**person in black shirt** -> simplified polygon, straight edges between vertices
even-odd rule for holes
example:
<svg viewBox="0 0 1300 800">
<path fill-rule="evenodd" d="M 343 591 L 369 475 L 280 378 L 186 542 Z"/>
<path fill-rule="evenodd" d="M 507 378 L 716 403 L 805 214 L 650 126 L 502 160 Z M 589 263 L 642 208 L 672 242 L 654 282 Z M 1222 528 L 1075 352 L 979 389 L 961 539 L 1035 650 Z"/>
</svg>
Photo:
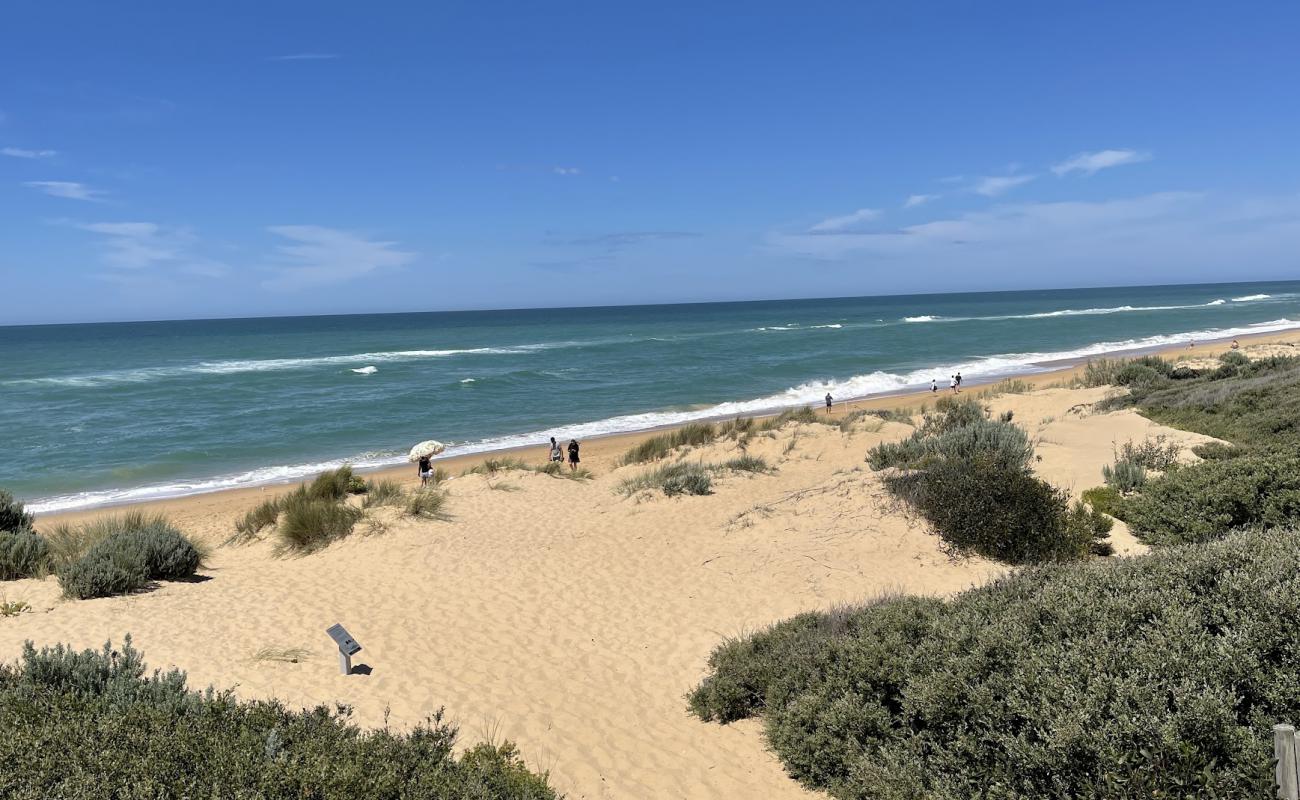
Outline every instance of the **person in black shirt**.
<svg viewBox="0 0 1300 800">
<path fill-rule="evenodd" d="M 421 479 L 421 486 L 427 486 L 428 482 L 432 475 L 431 457 L 426 455 L 419 458 L 418 463 L 418 473 Z"/>
<path fill-rule="evenodd" d="M 580 462 L 580 446 L 576 439 L 571 439 L 567 446 L 568 454 L 568 459 L 571 470 L 576 471 Z"/>
</svg>

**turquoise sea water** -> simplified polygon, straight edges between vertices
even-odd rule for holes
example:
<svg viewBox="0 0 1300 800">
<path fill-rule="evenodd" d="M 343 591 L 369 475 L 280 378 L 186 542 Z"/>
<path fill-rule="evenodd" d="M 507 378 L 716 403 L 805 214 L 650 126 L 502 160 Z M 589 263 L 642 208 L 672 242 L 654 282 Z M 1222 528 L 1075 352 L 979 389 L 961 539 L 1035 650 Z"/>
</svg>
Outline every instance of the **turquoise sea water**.
<svg viewBox="0 0 1300 800">
<path fill-rule="evenodd" d="M 1042 370 L 1044 362 L 1300 326 L 1300 282 L 1286 282 L 626 307 L 0 327 L 0 483 L 41 511 L 91 506 L 293 479 L 345 461 L 364 467 L 402 463 L 406 447 L 433 437 L 452 444 L 448 455 L 652 427 L 696 418 L 729 415 L 818 402 L 828 390 L 839 400 L 926 385 L 958 371 L 973 381 Z"/>
</svg>

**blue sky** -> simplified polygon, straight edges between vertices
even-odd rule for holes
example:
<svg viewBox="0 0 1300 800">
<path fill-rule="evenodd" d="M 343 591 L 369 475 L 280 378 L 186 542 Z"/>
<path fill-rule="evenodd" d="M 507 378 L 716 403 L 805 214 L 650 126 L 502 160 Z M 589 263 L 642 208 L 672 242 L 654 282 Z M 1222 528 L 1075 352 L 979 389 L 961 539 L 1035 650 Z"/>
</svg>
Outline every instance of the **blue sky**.
<svg viewBox="0 0 1300 800">
<path fill-rule="evenodd" d="M 1300 277 L 1300 6 L 1293 3 L 610 3 L 74 2 L 20 0 L 7 5 L 0 37 L 0 267 L 9 301 L 0 305 L 0 323 L 639 303 Z"/>
</svg>

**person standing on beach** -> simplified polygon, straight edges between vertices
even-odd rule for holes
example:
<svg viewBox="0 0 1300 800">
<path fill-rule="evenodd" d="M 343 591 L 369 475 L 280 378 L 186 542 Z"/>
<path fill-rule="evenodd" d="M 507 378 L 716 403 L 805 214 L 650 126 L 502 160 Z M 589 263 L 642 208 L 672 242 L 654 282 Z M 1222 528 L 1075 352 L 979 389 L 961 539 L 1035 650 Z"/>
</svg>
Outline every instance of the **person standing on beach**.
<svg viewBox="0 0 1300 800">
<path fill-rule="evenodd" d="M 959 393 L 959 383 L 955 375 L 950 378 L 950 387 L 953 393 Z"/>
<path fill-rule="evenodd" d="M 825 401 L 826 411 L 829 415 L 832 411 L 832 407 L 833 399 L 831 393 L 828 392 L 825 397 Z"/>
<path fill-rule="evenodd" d="M 549 462 L 562 463 L 563 459 L 563 452 L 555 437 L 550 437 Z"/>
<path fill-rule="evenodd" d="M 960 372 L 957 372 L 955 376 L 956 383 L 959 391 L 960 386 L 962 382 L 962 376 Z"/>
<path fill-rule="evenodd" d="M 580 446 L 576 439 L 571 439 L 568 445 L 568 459 L 571 471 L 576 471 L 580 462 Z"/>
<path fill-rule="evenodd" d="M 429 480 L 432 475 L 431 457 L 426 455 L 419 458 L 417 467 L 422 487 L 427 485 Z"/>
<path fill-rule="evenodd" d="M 931 390 L 933 394 L 938 392 L 937 380 L 932 379 L 931 384 Z"/>
</svg>

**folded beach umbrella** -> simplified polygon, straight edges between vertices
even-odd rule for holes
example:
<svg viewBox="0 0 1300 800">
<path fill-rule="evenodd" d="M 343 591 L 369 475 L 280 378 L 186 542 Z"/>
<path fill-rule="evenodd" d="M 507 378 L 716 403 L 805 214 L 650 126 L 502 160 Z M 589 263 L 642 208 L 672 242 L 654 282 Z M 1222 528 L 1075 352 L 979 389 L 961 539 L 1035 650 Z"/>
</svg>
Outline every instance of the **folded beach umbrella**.
<svg viewBox="0 0 1300 800">
<path fill-rule="evenodd" d="M 441 453 L 445 450 L 445 445 L 435 440 L 426 440 L 415 445 L 409 452 L 408 460 L 414 462 L 424 457 L 437 455 Z"/>
</svg>

